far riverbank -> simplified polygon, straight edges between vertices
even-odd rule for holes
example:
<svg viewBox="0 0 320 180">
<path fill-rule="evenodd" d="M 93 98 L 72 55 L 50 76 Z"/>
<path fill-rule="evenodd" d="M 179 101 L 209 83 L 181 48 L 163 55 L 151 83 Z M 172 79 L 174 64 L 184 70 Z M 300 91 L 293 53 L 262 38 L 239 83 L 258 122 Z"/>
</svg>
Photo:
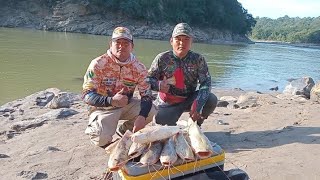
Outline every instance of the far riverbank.
<svg viewBox="0 0 320 180">
<path fill-rule="evenodd" d="M 126 26 L 131 30 L 135 38 L 143 39 L 162 40 L 168 41 L 170 39 L 173 28 L 176 24 L 150 22 L 134 20 L 128 18 L 123 15 L 108 11 L 88 1 L 75 2 L 69 1 L 45 2 L 38 2 L 33 0 L 21 1 L 14 0 L 14 1 L 5 3 L 6 5 L 0 7 L 0 27 L 19 28 L 27 28 L 47 31 L 66 32 L 100 35 L 110 36 L 114 28 L 118 26 Z M 205 28 L 193 27 L 196 42 L 212 44 L 247 44 L 252 42 L 244 35 L 235 34 L 227 30 L 220 30 L 212 28 Z"/>
</svg>

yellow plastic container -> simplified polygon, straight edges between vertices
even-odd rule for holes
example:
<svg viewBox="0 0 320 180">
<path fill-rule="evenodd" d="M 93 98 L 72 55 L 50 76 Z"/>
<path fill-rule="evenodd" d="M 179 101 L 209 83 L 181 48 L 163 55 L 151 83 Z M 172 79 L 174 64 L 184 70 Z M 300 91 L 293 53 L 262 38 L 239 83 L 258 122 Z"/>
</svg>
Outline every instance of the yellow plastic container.
<svg viewBox="0 0 320 180">
<path fill-rule="evenodd" d="M 185 175 L 203 170 L 207 169 L 224 165 L 225 155 L 224 151 L 221 151 L 223 152 L 219 154 L 209 158 L 196 161 L 183 164 L 173 167 L 171 167 L 169 171 L 167 168 L 152 172 L 140 175 L 135 176 L 129 175 L 125 167 L 118 171 L 118 175 L 124 180 L 143 180 L 158 179 L 162 179 L 164 178 L 169 179 Z"/>
</svg>

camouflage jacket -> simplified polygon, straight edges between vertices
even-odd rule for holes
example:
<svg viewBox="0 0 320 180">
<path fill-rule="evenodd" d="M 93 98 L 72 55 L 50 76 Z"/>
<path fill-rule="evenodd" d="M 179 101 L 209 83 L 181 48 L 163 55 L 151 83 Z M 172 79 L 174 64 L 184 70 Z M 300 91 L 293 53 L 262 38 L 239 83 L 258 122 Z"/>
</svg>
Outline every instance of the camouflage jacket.
<svg viewBox="0 0 320 180">
<path fill-rule="evenodd" d="M 144 81 L 147 75 L 147 70 L 145 66 L 131 54 L 131 57 L 124 63 L 119 61 L 113 56 L 109 50 L 106 53 L 92 60 L 90 64 L 84 77 L 83 90 L 83 99 L 87 104 L 91 105 L 90 111 L 91 110 L 104 108 L 110 106 L 111 98 L 118 92 L 123 88 L 129 99 L 133 97 L 134 89 L 135 91 L 136 86 L 141 96 L 141 108 L 140 115 L 147 117 L 152 105 L 152 93 L 149 84 Z"/>
<path fill-rule="evenodd" d="M 165 95 L 169 97 L 168 99 L 175 101 L 174 98 L 178 98 L 180 99 L 184 97 L 186 98 L 191 96 L 196 90 L 198 83 L 200 84 L 199 88 L 199 92 L 197 97 L 195 101 L 196 105 L 196 110 L 200 113 L 209 96 L 211 88 L 211 78 L 205 58 L 199 54 L 192 51 L 189 51 L 185 58 L 181 59 L 174 55 L 173 51 L 167 51 L 157 55 L 154 60 L 149 70 L 147 80 L 151 85 L 151 90 L 159 91 L 159 81 L 163 80 L 165 76 L 168 79 L 174 76 L 176 83 L 175 81 L 175 85 L 170 85 L 169 92 Z M 167 101 L 163 97 L 162 100 Z"/>
</svg>

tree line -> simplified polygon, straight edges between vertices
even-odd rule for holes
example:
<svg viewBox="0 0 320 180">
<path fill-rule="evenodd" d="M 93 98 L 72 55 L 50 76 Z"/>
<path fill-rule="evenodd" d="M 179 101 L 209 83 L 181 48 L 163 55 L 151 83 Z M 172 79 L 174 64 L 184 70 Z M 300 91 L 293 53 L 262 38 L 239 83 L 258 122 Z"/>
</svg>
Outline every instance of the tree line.
<svg viewBox="0 0 320 180">
<path fill-rule="evenodd" d="M 90 0 L 94 3 L 100 4 L 100 6 L 104 6 L 108 11 L 112 11 L 121 15 L 130 18 L 138 20 L 143 20 L 148 22 L 157 23 L 168 22 L 173 24 L 181 22 L 189 23 L 191 26 L 215 28 L 222 30 L 229 30 L 234 33 L 239 34 L 246 34 L 250 33 L 256 21 L 242 6 L 237 0 Z"/>
<path fill-rule="evenodd" d="M 287 17 L 289 16 L 285 16 L 277 19 L 272 19 L 264 17 L 260 18 L 258 16 L 255 20 L 257 21 L 255 26 L 252 30 L 251 38 L 257 40 L 281 41 L 282 42 L 305 43 L 313 43 L 320 44 L 320 16 L 312 18 L 311 17 L 301 18 L 297 17 L 293 18 Z"/>
</svg>

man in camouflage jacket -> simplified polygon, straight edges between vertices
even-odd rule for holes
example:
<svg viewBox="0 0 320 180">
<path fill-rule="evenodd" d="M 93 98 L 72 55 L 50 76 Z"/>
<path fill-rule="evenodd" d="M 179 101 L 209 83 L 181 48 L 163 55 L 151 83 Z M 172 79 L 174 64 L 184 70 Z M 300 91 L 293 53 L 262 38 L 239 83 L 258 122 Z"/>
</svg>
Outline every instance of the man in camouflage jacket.
<svg viewBox="0 0 320 180">
<path fill-rule="evenodd" d="M 192 40 L 193 36 L 192 31 L 189 25 L 185 23 L 179 23 L 174 28 L 170 42 L 172 46 L 172 50 L 160 53 L 155 58 L 149 70 L 147 80 L 151 84 L 151 89 L 158 92 L 158 96 L 156 102 L 159 110 L 155 117 L 156 123 L 160 124 L 175 125 L 181 115 L 185 111 L 190 111 L 190 117 L 200 125 L 202 124 L 204 120 L 213 112 L 217 104 L 217 97 L 211 93 L 211 78 L 205 58 L 201 55 L 195 52 L 191 51 Z"/>
</svg>

